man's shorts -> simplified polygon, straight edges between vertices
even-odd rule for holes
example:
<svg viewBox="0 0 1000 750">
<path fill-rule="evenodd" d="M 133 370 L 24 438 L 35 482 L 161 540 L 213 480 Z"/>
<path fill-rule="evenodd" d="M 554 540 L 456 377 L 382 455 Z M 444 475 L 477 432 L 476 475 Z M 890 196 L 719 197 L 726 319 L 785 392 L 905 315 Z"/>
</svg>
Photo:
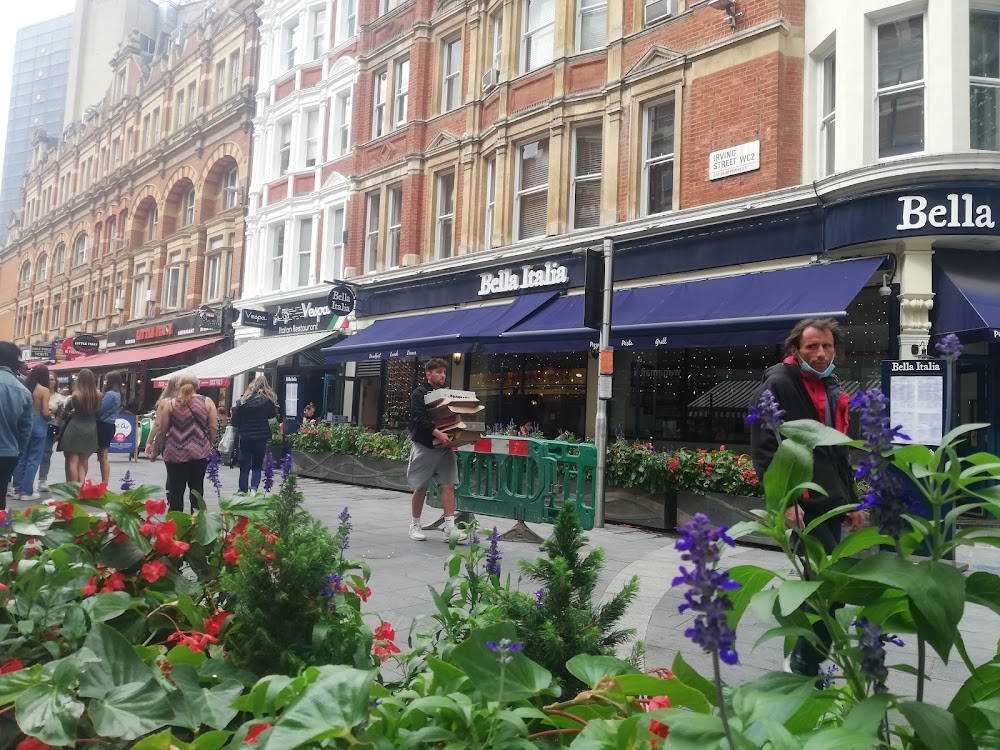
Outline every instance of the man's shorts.
<svg viewBox="0 0 1000 750">
<path fill-rule="evenodd" d="M 415 442 L 412 445 L 407 470 L 407 479 L 411 492 L 428 487 L 432 478 L 436 478 L 441 485 L 454 485 L 458 483 L 457 459 L 452 448 L 445 446 L 430 448 Z"/>
</svg>

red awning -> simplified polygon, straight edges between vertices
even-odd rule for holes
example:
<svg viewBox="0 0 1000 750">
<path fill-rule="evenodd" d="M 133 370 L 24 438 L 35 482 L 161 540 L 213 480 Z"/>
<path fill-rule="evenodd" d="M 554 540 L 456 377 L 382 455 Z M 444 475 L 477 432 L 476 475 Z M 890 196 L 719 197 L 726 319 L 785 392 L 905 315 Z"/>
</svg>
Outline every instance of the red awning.
<svg viewBox="0 0 1000 750">
<path fill-rule="evenodd" d="M 105 368 L 163 358 L 183 353 L 214 344 L 220 341 L 221 337 L 183 341 L 154 346 L 115 350 L 59 363 L 49 367 L 50 371 L 76 371 L 84 368 L 101 369 Z"/>
</svg>

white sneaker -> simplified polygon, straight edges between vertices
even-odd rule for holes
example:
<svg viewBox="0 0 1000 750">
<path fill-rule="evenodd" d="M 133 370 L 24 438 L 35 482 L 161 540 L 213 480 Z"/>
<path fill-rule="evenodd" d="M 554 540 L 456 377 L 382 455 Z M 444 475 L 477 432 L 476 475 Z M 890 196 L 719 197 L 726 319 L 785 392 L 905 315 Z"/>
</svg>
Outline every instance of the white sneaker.
<svg viewBox="0 0 1000 750">
<path fill-rule="evenodd" d="M 49 488 L 45 480 L 40 480 L 38 484 L 38 492 L 49 492 Z"/>
<path fill-rule="evenodd" d="M 468 534 L 453 524 L 443 526 L 442 529 L 444 535 L 442 540 L 446 543 L 450 542 L 453 531 L 457 533 L 457 543 L 460 544 L 465 543 L 468 539 Z"/>
<path fill-rule="evenodd" d="M 791 654 L 790 654 L 784 658 L 783 663 L 783 671 L 786 673 L 792 673 L 791 662 Z"/>
<path fill-rule="evenodd" d="M 428 538 L 423 532 L 420 524 L 412 521 L 408 533 L 409 538 L 416 541 L 424 541 Z"/>
<path fill-rule="evenodd" d="M 9 487 L 7 493 L 7 497 L 13 498 L 17 498 L 19 495 L 19 493 L 15 491 L 13 487 Z"/>
<path fill-rule="evenodd" d="M 40 495 L 37 493 L 30 494 L 32 495 L 23 494 L 18 497 L 21 502 L 29 502 L 40 499 Z"/>
</svg>

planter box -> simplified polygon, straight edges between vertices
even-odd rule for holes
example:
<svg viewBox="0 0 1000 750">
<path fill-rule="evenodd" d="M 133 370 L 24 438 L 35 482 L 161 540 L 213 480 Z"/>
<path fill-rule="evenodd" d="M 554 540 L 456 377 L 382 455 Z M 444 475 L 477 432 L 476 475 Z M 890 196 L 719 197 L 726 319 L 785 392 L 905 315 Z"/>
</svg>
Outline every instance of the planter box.
<svg viewBox="0 0 1000 750">
<path fill-rule="evenodd" d="M 407 462 L 393 459 L 369 458 L 348 455 L 324 453 L 312 453 L 293 450 L 294 470 L 301 476 L 362 486 L 405 492 L 409 492 L 406 476 Z"/>
<path fill-rule="evenodd" d="M 655 493 L 637 488 L 606 486 L 605 491 L 605 520 L 610 522 L 664 530 L 675 530 L 677 523 L 677 497 L 674 491 Z"/>
<path fill-rule="evenodd" d="M 682 526 L 696 513 L 702 513 L 708 517 L 714 526 L 726 525 L 731 527 L 741 522 L 758 520 L 750 511 L 754 509 L 762 509 L 766 506 L 764 498 L 715 493 L 699 494 L 681 490 L 677 495 L 677 523 Z M 776 547 L 775 543 L 771 538 L 757 534 L 749 534 L 742 537 L 741 541 Z"/>
</svg>

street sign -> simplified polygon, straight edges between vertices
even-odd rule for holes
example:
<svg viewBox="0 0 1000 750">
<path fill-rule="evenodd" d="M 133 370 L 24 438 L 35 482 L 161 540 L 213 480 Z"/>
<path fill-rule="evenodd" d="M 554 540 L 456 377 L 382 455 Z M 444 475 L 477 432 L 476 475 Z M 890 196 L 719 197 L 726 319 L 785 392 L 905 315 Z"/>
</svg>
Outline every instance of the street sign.
<svg viewBox="0 0 1000 750">
<path fill-rule="evenodd" d="M 32 344 L 30 348 L 30 355 L 32 359 L 44 359 L 48 360 L 52 358 L 52 345 L 49 341 L 45 343 L 37 344 Z"/>
<path fill-rule="evenodd" d="M 265 329 L 271 329 L 273 326 L 273 316 L 269 313 L 265 311 L 250 309 L 243 309 L 241 312 L 243 325 Z"/>
<path fill-rule="evenodd" d="M 344 284 L 335 284 L 330 290 L 328 296 L 328 306 L 331 312 L 337 315 L 344 316 L 348 315 L 355 310 L 356 298 L 353 290 L 348 286 Z"/>
</svg>

